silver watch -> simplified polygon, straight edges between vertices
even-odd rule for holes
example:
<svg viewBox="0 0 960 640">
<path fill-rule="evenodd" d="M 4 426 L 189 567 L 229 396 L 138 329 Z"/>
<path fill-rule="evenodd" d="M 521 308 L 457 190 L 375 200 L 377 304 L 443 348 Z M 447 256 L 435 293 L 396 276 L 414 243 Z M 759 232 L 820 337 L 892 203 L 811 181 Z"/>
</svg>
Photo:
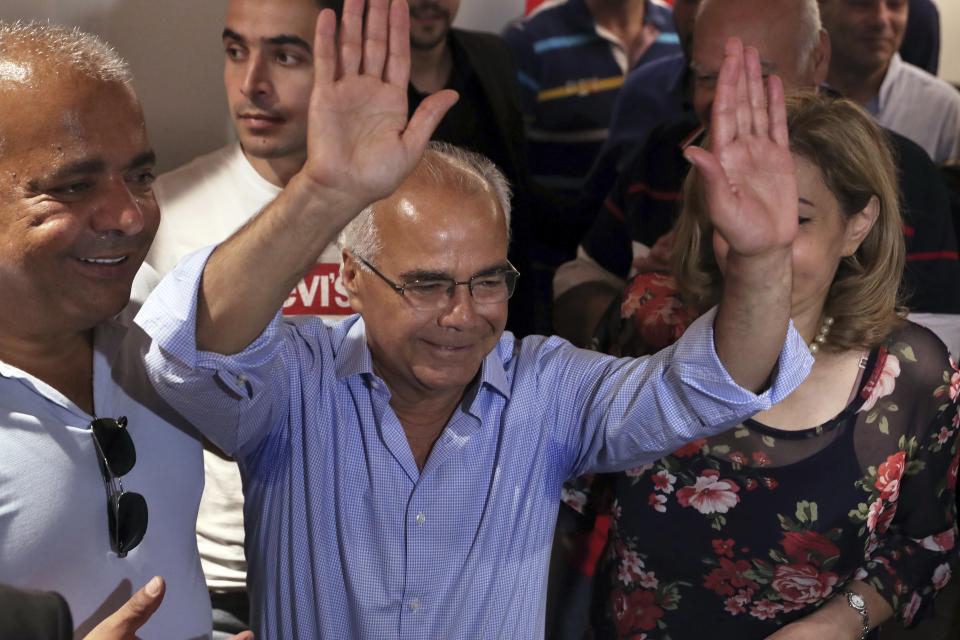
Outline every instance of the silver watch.
<svg viewBox="0 0 960 640">
<path fill-rule="evenodd" d="M 854 609 L 861 616 L 861 633 L 858 640 L 865 640 L 870 629 L 869 618 L 864 598 L 860 595 L 849 590 L 840 592 L 845 596 L 850 607 Z"/>
</svg>

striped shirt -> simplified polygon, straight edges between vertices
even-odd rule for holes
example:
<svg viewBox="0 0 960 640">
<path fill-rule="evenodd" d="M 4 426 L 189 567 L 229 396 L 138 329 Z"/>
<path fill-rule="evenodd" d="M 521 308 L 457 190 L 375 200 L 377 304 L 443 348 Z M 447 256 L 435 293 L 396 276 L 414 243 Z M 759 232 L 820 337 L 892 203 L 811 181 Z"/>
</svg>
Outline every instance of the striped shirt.
<svg viewBox="0 0 960 640">
<path fill-rule="evenodd" d="M 614 103 L 629 68 L 680 51 L 679 41 L 675 31 L 671 8 L 658 0 L 646 0 L 645 20 L 647 46 L 637 61 L 629 61 L 627 47 L 611 32 L 597 25 L 584 0 L 555 0 L 541 5 L 523 21 L 508 27 L 504 35 L 517 61 L 521 108 L 526 119 L 530 166 L 534 179 L 547 188 L 574 195 L 582 186 L 587 173 L 605 141 Z"/>
</svg>

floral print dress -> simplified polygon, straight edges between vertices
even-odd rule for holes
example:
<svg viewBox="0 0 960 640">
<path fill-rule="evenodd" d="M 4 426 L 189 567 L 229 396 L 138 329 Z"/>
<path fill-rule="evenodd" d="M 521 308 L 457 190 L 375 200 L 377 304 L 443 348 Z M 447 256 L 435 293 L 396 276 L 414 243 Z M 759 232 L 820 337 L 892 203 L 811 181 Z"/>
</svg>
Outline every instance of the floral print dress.
<svg viewBox="0 0 960 640">
<path fill-rule="evenodd" d="M 954 492 L 958 465 L 958 395 L 960 376 L 939 340 L 929 331 L 911 323 L 866 357 L 855 399 L 837 417 L 811 430 L 783 431 L 749 421 L 722 435 L 693 442 L 652 464 L 605 478 L 614 484 L 609 537 L 596 571 L 593 621 L 597 637 L 633 639 L 762 638 L 813 611 L 854 579 L 864 580 L 885 597 L 905 624 L 913 623 L 950 578 L 956 532 Z M 575 484 L 564 488 L 565 503 L 582 506 L 585 497 Z"/>
</svg>

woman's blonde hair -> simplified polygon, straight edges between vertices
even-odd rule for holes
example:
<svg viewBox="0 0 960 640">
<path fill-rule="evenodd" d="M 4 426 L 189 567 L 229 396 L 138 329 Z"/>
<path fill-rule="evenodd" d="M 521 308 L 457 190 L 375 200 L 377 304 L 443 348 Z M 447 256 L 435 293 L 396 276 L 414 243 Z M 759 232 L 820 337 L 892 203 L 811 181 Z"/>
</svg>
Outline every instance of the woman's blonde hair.
<svg viewBox="0 0 960 640">
<path fill-rule="evenodd" d="M 879 201 L 879 213 L 875 223 L 855 253 L 841 260 L 828 293 L 823 312 L 835 321 L 824 349 L 871 348 L 881 343 L 887 335 L 903 323 L 899 291 L 905 260 L 905 250 L 899 205 L 895 165 L 886 135 L 860 107 L 851 101 L 817 92 L 808 91 L 789 94 L 786 101 L 791 152 L 803 157 L 819 168 L 825 184 L 836 198 L 842 211 L 849 217 L 863 210 L 874 195 Z M 702 179 L 694 167 L 686 178 L 683 189 L 683 208 L 676 224 L 671 266 L 684 300 L 703 310 L 719 302 L 723 279 L 713 254 L 712 229 L 706 210 Z"/>
</svg>

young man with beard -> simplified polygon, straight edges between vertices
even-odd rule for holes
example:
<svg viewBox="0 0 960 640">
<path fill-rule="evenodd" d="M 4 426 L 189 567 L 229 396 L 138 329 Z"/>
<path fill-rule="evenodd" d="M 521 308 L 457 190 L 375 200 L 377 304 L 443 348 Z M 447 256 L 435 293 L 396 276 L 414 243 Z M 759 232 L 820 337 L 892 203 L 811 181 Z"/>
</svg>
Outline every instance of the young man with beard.
<svg viewBox="0 0 960 640">
<path fill-rule="evenodd" d="M 498 36 L 451 27 L 460 5 L 460 0 L 411 0 L 410 6 L 411 77 L 407 92 L 411 114 L 425 97 L 441 89 L 453 89 L 459 93 L 460 99 L 443 118 L 431 139 L 447 142 L 485 155 L 503 171 L 512 185 L 521 185 L 525 178 L 523 158 L 523 125 L 517 101 L 516 73 L 508 47 Z"/>
</svg>

